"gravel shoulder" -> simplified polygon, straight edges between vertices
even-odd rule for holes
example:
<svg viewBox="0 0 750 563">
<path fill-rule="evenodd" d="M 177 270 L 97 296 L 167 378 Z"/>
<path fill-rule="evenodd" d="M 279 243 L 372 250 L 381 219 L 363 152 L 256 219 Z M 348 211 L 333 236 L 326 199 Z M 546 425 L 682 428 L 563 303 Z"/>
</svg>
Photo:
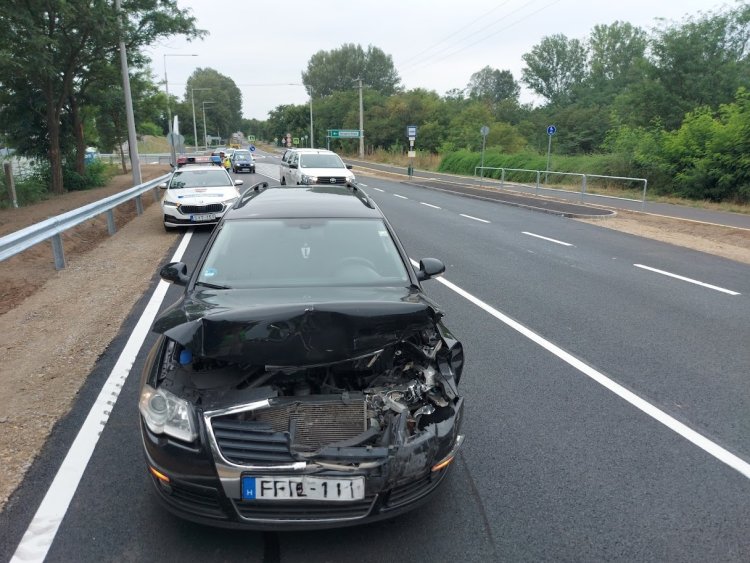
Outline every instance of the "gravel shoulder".
<svg viewBox="0 0 750 563">
<path fill-rule="evenodd" d="M 0 264 L 0 332 L 4 335 L 0 347 L 0 457 L 3 467 L 0 477 L 0 510 L 4 507 L 43 445 L 55 423 L 68 412 L 79 390 L 99 357 L 119 331 L 123 321 L 146 289 L 156 270 L 165 260 L 178 235 L 164 232 L 160 218 L 160 208 L 149 195 L 144 195 L 145 214 L 136 217 L 134 206 L 124 205 L 117 212 L 118 233 L 110 238 L 103 218 L 93 220 L 66 234 L 64 243 L 68 267 L 60 272 L 54 269 L 49 243 L 41 244 Z M 583 220 L 600 226 L 667 242 L 750 264 L 750 231 L 629 212 L 619 212 L 617 217 L 600 220 Z M 130 175 L 114 177 L 107 187 L 84 192 L 75 192 L 19 210 L 0 210 L 0 236 L 131 187 Z M 144 179 L 154 178 L 168 171 L 168 167 L 144 167 Z M 81 294 L 87 296 L 82 306 Z"/>
</svg>

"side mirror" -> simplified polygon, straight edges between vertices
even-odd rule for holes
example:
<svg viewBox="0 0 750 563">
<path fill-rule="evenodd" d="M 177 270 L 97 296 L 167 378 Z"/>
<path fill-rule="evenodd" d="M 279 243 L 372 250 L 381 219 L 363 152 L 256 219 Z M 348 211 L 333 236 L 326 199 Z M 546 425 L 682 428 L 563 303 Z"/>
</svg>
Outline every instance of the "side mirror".
<svg viewBox="0 0 750 563">
<path fill-rule="evenodd" d="M 167 182 L 165 182 L 160 184 L 157 186 L 161 189 L 166 189 L 168 185 Z"/>
<path fill-rule="evenodd" d="M 445 265 L 441 260 L 434 258 L 425 258 L 419 261 L 419 270 L 417 273 L 417 277 L 419 281 L 424 281 L 436 276 L 441 275 L 445 270 Z"/>
<path fill-rule="evenodd" d="M 235 180 L 234 183 L 235 186 L 243 185 L 244 183 L 244 181 L 239 179 L 237 180 Z"/>
<path fill-rule="evenodd" d="M 174 283 L 178 285 L 186 285 L 189 280 L 189 276 L 187 274 L 187 265 L 181 262 L 171 262 L 161 268 L 160 272 L 160 276 L 163 280 Z"/>
<path fill-rule="evenodd" d="M 347 169 L 351 170 L 353 169 L 353 165 L 349 164 L 347 164 L 345 165 Z"/>
<path fill-rule="evenodd" d="M 289 167 L 291 169 L 298 169 L 298 165 L 296 164 L 290 164 Z"/>
</svg>

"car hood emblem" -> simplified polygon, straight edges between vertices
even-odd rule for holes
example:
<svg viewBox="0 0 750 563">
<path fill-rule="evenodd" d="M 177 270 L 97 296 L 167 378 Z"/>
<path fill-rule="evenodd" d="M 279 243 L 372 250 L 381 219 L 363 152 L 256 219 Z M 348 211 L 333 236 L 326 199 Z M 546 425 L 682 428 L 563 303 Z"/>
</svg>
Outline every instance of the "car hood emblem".
<svg viewBox="0 0 750 563">
<path fill-rule="evenodd" d="M 330 183 L 334 184 L 336 183 L 336 179 L 335 177 L 331 177 L 330 179 Z"/>
<path fill-rule="evenodd" d="M 311 250 L 309 246 L 310 245 L 305 244 L 301 249 L 302 256 L 304 259 L 308 259 L 310 255 Z"/>
</svg>

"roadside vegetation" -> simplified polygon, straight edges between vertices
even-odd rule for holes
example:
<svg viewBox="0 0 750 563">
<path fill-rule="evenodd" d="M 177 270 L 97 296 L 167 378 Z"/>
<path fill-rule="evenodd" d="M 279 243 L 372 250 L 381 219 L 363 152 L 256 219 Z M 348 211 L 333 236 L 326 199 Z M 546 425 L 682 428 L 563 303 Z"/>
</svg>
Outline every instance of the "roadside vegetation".
<svg viewBox="0 0 750 563">
<path fill-rule="evenodd" d="M 740 0 L 734 4 L 675 22 L 659 20 L 648 30 L 620 21 L 594 27 L 586 37 L 570 38 L 562 34 L 543 37 L 524 57 L 522 76 L 489 65 L 476 71 L 465 86 L 460 85 L 442 94 L 420 88 L 405 90 L 391 56 L 376 47 L 350 44 L 312 54 L 300 77 L 311 96 L 316 123 L 314 145 L 356 157 L 359 141 L 326 139 L 327 129 L 359 129 L 359 95 L 355 80 L 362 79 L 366 158 L 408 166 L 406 125 L 418 126 L 414 164 L 418 168 L 470 175 L 481 162 L 481 126 L 488 126 L 484 166 L 541 170 L 547 168 L 548 125 L 555 125 L 549 169 L 554 171 L 647 178 L 649 197 L 717 203 L 745 210 L 750 203 L 750 6 Z M 93 12 L 85 0 L 69 0 L 57 11 L 38 13 L 24 4 L 0 14 L 0 74 L 4 77 L 0 97 L 0 143 L 39 163 L 34 186 L 19 180 L 25 203 L 52 193 L 99 185 L 100 173 L 84 164 L 85 147 L 94 145 L 101 152 L 127 153 L 127 132 L 116 45 L 122 32 L 127 39 L 139 150 L 146 152 L 167 152 L 167 99 L 143 49 L 155 40 L 176 35 L 202 37 L 188 11 L 177 8 L 177 0 L 140 0 L 121 26 L 112 9 Z M 211 68 L 198 68 L 188 79 L 182 97 L 170 96 L 169 105 L 182 124 L 191 124 L 194 101 L 199 145 L 204 145 L 203 128 L 210 135 L 240 131 L 278 147 L 286 134 L 303 139 L 309 134 L 310 105 L 279 105 L 263 120 L 242 118 L 242 94 L 232 79 Z M 631 197 L 642 188 L 640 183 L 594 181 L 589 188 Z M 519 100 L 521 83 L 536 94 L 541 103 L 527 105 Z M 62 60 L 74 61 L 67 76 L 52 73 Z M 49 57 L 37 61 L 35 46 L 39 41 L 47 45 Z M 182 127 L 185 148 L 196 144 L 189 127 Z M 89 39 L 73 45 L 63 39 L 73 33 Z M 566 185 L 564 176 L 546 179 Z M 125 170 L 128 160 L 122 155 L 118 165 Z"/>
</svg>

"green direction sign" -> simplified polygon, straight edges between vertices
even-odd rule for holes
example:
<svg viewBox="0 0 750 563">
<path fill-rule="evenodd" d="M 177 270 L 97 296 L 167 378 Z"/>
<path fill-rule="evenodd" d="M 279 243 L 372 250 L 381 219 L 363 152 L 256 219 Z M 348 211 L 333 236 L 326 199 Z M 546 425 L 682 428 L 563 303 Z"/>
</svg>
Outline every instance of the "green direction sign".
<svg viewBox="0 0 750 563">
<path fill-rule="evenodd" d="M 293 140 L 293 144 L 298 145 L 299 143 L 299 139 L 298 137 L 294 137 Z"/>
<path fill-rule="evenodd" d="M 360 130 L 343 130 L 329 129 L 328 132 L 328 137 L 335 138 L 360 138 Z"/>
<path fill-rule="evenodd" d="M 248 137 L 248 141 L 253 142 L 257 139 L 256 138 L 255 135 L 249 135 Z"/>
</svg>

